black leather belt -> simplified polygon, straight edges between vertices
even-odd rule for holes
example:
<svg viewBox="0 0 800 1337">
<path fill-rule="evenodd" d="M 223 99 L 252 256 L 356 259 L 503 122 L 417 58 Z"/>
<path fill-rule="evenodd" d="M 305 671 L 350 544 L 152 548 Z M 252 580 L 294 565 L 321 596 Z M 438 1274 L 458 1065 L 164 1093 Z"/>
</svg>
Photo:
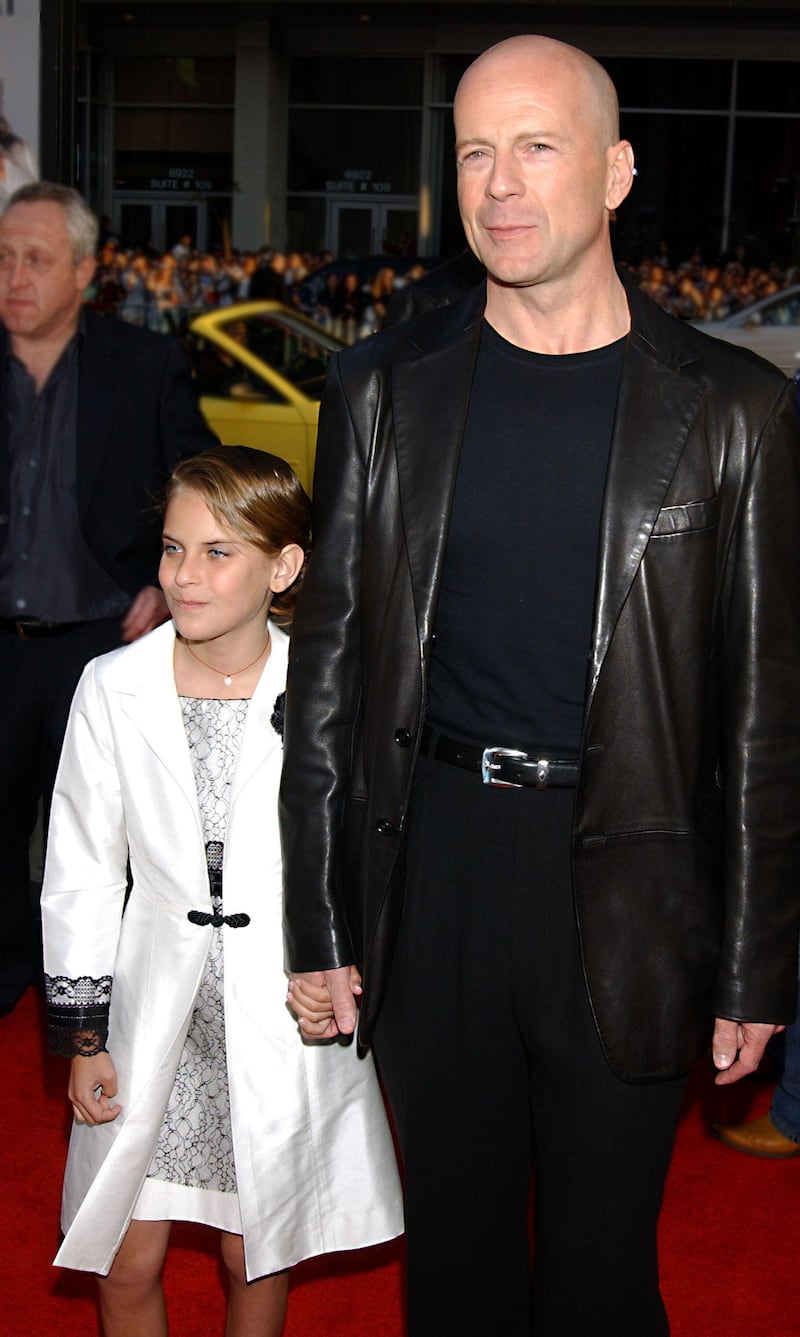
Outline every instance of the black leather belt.
<svg viewBox="0 0 800 1337">
<path fill-rule="evenodd" d="M 55 623 L 34 619 L 18 619 L 0 618 L 0 632 L 12 634 L 22 639 L 33 639 L 49 637 L 55 637 L 85 625 L 84 622 Z"/>
<path fill-rule="evenodd" d="M 484 747 L 459 741 L 443 735 L 426 725 L 422 731 L 421 752 L 428 757 L 459 767 L 477 774 L 484 784 L 496 787 L 532 787 L 542 790 L 549 788 L 575 788 L 578 776 L 578 758 L 560 758 L 501 747 Z"/>
</svg>

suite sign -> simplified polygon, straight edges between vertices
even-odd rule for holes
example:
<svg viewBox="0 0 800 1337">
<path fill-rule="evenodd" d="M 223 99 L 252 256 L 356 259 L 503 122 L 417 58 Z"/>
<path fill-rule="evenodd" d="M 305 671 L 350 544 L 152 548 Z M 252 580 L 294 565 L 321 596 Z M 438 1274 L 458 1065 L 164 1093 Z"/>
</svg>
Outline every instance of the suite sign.
<svg viewBox="0 0 800 1337">
<path fill-rule="evenodd" d="M 215 188 L 211 179 L 195 177 L 195 169 L 191 167 L 173 167 L 168 169 L 166 176 L 162 177 L 151 177 L 149 181 L 149 189 L 156 191 L 172 192 L 179 193 L 184 191 L 207 192 Z"/>
<path fill-rule="evenodd" d="M 392 186 L 390 181 L 373 179 L 373 171 L 366 169 L 347 169 L 340 180 L 327 180 L 325 186 L 326 192 L 330 193 L 365 194 L 392 194 Z"/>
</svg>

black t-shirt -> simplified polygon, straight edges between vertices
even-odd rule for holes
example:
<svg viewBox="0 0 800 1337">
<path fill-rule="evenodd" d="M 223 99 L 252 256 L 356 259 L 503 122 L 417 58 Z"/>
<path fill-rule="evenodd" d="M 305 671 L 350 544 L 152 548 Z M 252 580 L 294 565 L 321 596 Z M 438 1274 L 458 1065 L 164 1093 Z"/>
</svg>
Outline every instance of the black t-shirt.
<svg viewBox="0 0 800 1337">
<path fill-rule="evenodd" d="M 592 623 L 601 505 L 625 340 L 589 352 L 560 356 L 532 353 L 507 342 L 484 321 L 459 466 L 436 619 L 428 718 L 446 733 L 485 744 L 576 754 L 580 741 Z"/>
</svg>

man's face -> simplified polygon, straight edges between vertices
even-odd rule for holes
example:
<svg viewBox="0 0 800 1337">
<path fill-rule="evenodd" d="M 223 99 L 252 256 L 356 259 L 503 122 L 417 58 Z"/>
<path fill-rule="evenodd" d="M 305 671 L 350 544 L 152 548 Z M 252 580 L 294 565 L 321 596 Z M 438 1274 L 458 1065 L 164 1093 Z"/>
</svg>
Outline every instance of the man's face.
<svg viewBox="0 0 800 1337">
<path fill-rule="evenodd" d="M 62 207 L 51 200 L 13 205 L 0 219 L 0 319 L 11 335 L 26 340 L 44 340 L 57 338 L 74 326 L 80 309 L 83 293 L 93 274 L 95 263 L 91 257 L 75 264 Z"/>
<path fill-rule="evenodd" d="M 631 150 L 627 144 L 608 144 L 613 132 L 591 81 L 578 64 L 551 53 L 491 53 L 467 73 L 457 96 L 455 108 L 459 203 L 467 240 L 497 282 L 519 287 L 551 282 L 590 272 L 593 259 L 607 253 L 609 212 L 628 190 L 619 186 L 615 164 Z"/>
</svg>

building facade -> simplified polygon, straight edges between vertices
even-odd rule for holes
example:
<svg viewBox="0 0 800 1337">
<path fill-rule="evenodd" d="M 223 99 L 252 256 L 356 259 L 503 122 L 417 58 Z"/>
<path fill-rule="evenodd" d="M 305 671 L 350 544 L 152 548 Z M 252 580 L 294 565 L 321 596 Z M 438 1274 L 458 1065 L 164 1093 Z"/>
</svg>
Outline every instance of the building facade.
<svg viewBox="0 0 800 1337">
<path fill-rule="evenodd" d="M 513 33 L 536 31 L 582 46 L 606 65 L 620 92 L 622 134 L 634 144 L 638 170 L 636 185 L 617 222 L 616 245 L 628 260 L 660 251 L 679 261 L 699 247 L 707 260 L 741 247 L 753 260 L 797 265 L 800 204 L 800 9 L 795 0 L 775 4 L 619 3 L 474 5 L 432 0 L 423 5 L 319 0 L 315 3 L 238 3 L 222 0 L 43 0 L 43 48 L 57 51 L 59 108 L 43 113 L 43 165 L 77 184 L 114 231 L 134 244 L 163 248 L 188 235 L 203 250 L 215 244 L 253 250 L 266 242 L 285 249 L 329 250 L 342 257 L 415 249 L 422 256 L 447 256 L 462 244 L 455 200 L 451 104 L 460 73 L 479 51 Z"/>
</svg>

